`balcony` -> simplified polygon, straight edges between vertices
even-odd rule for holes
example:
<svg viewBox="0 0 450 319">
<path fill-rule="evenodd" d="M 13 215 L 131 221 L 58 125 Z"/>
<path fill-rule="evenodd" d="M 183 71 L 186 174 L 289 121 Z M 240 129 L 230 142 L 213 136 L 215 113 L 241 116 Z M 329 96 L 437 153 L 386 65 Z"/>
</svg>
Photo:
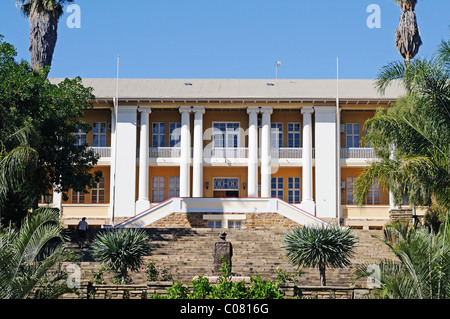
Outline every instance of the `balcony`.
<svg viewBox="0 0 450 319">
<path fill-rule="evenodd" d="M 340 153 L 341 160 L 342 159 L 375 159 L 376 157 L 373 148 L 341 148 Z"/>
<path fill-rule="evenodd" d="M 110 158 L 111 156 L 111 147 L 90 147 L 88 148 L 92 150 L 97 154 L 98 154 L 100 158 Z"/>
</svg>

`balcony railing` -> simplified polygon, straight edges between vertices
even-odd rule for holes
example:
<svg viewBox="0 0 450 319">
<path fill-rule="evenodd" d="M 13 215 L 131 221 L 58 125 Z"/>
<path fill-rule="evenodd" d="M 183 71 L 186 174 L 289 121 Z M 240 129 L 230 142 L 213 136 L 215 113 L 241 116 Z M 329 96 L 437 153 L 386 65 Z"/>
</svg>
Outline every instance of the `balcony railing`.
<svg viewBox="0 0 450 319">
<path fill-rule="evenodd" d="M 376 158 L 373 148 L 341 148 L 340 155 L 341 159 L 371 159 Z"/>
<path fill-rule="evenodd" d="M 181 148 L 177 147 L 152 147 L 150 148 L 149 157 L 152 158 L 179 158 L 181 155 Z"/>
<path fill-rule="evenodd" d="M 249 148 L 241 147 L 236 148 L 205 148 L 203 151 L 204 158 L 214 158 L 243 159 L 248 158 Z M 372 159 L 376 158 L 373 148 L 341 148 L 340 153 L 341 159 Z M 151 147 L 149 153 L 149 158 L 179 158 L 182 150 L 178 147 Z M 301 148 L 281 148 L 277 149 L 272 149 L 271 152 L 272 158 L 287 159 L 302 159 L 303 153 Z M 102 158 L 111 158 L 111 147 L 89 147 Z M 315 158 L 315 153 L 313 148 L 313 158 Z M 260 155 L 260 148 L 259 150 L 259 157 Z"/>
<path fill-rule="evenodd" d="M 90 147 L 94 152 L 100 156 L 100 158 L 110 158 L 111 156 L 111 147 Z"/>
</svg>

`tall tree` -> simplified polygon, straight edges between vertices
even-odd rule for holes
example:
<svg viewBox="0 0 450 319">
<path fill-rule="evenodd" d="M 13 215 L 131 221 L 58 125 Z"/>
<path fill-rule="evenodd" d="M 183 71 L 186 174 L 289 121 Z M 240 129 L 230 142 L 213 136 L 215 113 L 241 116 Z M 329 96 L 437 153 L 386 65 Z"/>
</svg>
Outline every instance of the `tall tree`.
<svg viewBox="0 0 450 319">
<path fill-rule="evenodd" d="M 15 61 L 16 52 L 13 46 L 4 42 L 0 35 L 0 186 L 4 186 L 0 191 L 0 203 L 1 217 L 6 225 L 10 220 L 18 224 L 29 209 L 36 206 L 38 198 L 57 185 L 64 198 L 69 189 L 77 191 L 88 191 L 98 175 L 91 172 L 98 158 L 86 145 L 75 146 L 76 139 L 73 134 L 80 129 L 88 133 L 92 127 L 82 120 L 84 110 L 92 107 L 90 100 L 94 99 L 91 88 L 85 88 L 78 77 L 71 80 L 67 79 L 58 84 L 51 84 L 43 72 L 35 72 L 25 60 L 20 63 Z M 24 161 L 19 162 L 20 155 Z"/>
<path fill-rule="evenodd" d="M 340 268 L 350 265 L 350 260 L 353 255 L 353 248 L 358 241 L 350 229 L 341 228 L 340 226 L 330 226 L 302 227 L 298 227 L 287 231 L 283 240 L 283 247 L 286 251 L 286 254 L 291 264 L 298 267 L 319 267 L 321 285 L 326 287 L 326 276 L 325 272 L 327 267 Z"/>
<path fill-rule="evenodd" d="M 22 11 L 29 19 L 30 29 L 30 42 L 31 64 L 34 69 L 42 69 L 51 65 L 57 40 L 57 33 L 58 23 L 60 18 L 64 12 L 63 8 L 66 3 L 72 2 L 75 0 L 16 0 L 16 3 L 19 4 Z"/>
<path fill-rule="evenodd" d="M 450 76 L 448 57 L 443 56 L 440 49 L 438 56 L 431 60 L 420 59 L 409 62 L 400 61 L 389 64 L 381 70 L 377 82 L 378 88 L 382 92 L 394 81 L 398 81 L 406 87 L 407 94 L 399 99 L 395 105 L 387 110 L 378 110 L 375 116 L 365 123 L 368 134 L 365 139 L 374 149 L 381 160 L 373 163 L 358 177 L 355 187 L 355 197 L 358 204 L 363 204 L 365 196 L 372 182 L 376 180 L 394 193 L 397 204 L 401 203 L 403 198 L 407 197 L 412 205 L 433 206 L 444 212 L 448 212 L 450 208 Z M 442 49 L 449 45 L 441 44 Z"/>
<path fill-rule="evenodd" d="M 417 3 L 417 0 L 396 0 L 397 4 L 401 6 L 402 13 L 400 17 L 399 27 L 395 30 L 395 44 L 401 56 L 408 62 L 416 56 L 422 43 L 416 17 L 415 11 L 415 7 Z"/>
</svg>

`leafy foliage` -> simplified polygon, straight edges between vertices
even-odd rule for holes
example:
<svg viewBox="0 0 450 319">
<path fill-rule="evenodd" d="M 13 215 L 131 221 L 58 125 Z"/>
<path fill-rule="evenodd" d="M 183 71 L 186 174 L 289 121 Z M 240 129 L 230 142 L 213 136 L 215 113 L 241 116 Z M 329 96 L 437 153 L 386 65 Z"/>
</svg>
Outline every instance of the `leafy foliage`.
<svg viewBox="0 0 450 319">
<path fill-rule="evenodd" d="M 342 228 L 337 225 L 334 226 L 330 225 L 328 226 L 297 227 L 286 232 L 283 242 L 283 247 L 286 251 L 287 256 L 291 264 L 298 267 L 318 267 L 321 274 L 321 282 L 324 287 L 326 285 L 325 274 L 326 267 L 339 268 L 350 265 L 350 260 L 353 254 L 353 248 L 357 241 L 349 228 Z"/>
<path fill-rule="evenodd" d="M 84 88 L 80 78 L 65 80 L 57 84 L 52 84 L 42 72 L 34 71 L 26 61 L 15 62 L 16 51 L 13 46 L 3 41 L 0 35 L 0 203 L 4 225 L 9 221 L 19 224 L 28 210 L 35 207 L 40 196 L 53 189 L 53 185 L 59 185 L 58 191 L 63 192 L 63 198 L 67 200 L 67 193 L 70 189 L 85 192 L 93 186 L 100 173 L 91 172 L 98 159 L 95 153 L 84 145 L 76 147 L 74 134 L 79 128 L 88 133 L 91 129 L 89 124 L 81 120 L 84 110 L 93 107 L 89 101 L 93 99 L 92 88 Z"/>
<path fill-rule="evenodd" d="M 397 256 L 397 260 L 384 260 L 376 265 L 370 264 L 361 265 L 355 272 L 355 281 L 362 278 L 376 278 L 377 296 L 388 299 L 450 299 L 450 234 L 447 219 L 441 226 L 439 231 L 436 235 L 425 227 L 415 228 L 406 223 L 398 223 L 390 225 L 385 229 L 384 239 L 381 239 L 393 252 Z"/>
<path fill-rule="evenodd" d="M 381 161 L 372 163 L 358 178 L 355 185 L 355 200 L 358 204 L 362 205 L 371 183 L 375 180 L 393 193 L 397 204 L 401 203 L 406 196 L 410 204 L 418 206 L 429 206 L 434 205 L 436 209 L 447 211 L 450 207 L 450 89 L 448 62 L 448 56 L 442 56 L 448 43 L 442 44 L 438 56 L 432 60 L 418 59 L 408 64 L 402 61 L 392 63 L 383 68 L 378 76 L 377 85 L 382 94 L 389 85 L 396 84 L 404 86 L 407 92 L 405 96 L 399 99 L 394 106 L 386 110 L 379 109 L 375 116 L 367 121 L 365 125 L 368 133 L 365 139 L 374 149 Z"/>
<path fill-rule="evenodd" d="M 138 271 L 143 263 L 142 257 L 149 253 L 150 249 L 149 236 L 141 229 L 135 229 L 119 228 L 117 229 L 109 229 L 97 234 L 93 240 L 91 247 L 94 258 L 103 263 L 111 270 L 120 273 L 120 280 L 122 283 L 127 279 L 128 269 Z"/>
<path fill-rule="evenodd" d="M 3 229 L 0 235 L 0 299 L 26 299 L 39 286 L 35 296 L 42 298 L 55 298 L 66 292 L 70 291 L 66 282 L 62 281 L 68 275 L 58 267 L 63 262 L 75 260 L 75 256 L 62 245 L 68 240 L 59 221 L 59 212 L 52 209 L 39 209 L 27 216 L 19 230 L 10 227 Z"/>
<path fill-rule="evenodd" d="M 175 283 L 172 287 L 168 289 L 168 294 L 167 299 L 280 299 L 284 297 L 279 287 L 279 283 L 274 283 L 271 281 L 262 280 L 259 275 L 255 278 L 250 276 L 250 283 L 247 284 L 245 281 L 233 281 L 230 269 L 224 261 L 221 268 L 222 274 L 218 279 L 217 284 L 211 284 L 208 278 L 201 276 L 191 282 L 191 285 L 186 286 L 179 282 Z M 163 298 L 156 295 L 154 298 Z"/>
</svg>

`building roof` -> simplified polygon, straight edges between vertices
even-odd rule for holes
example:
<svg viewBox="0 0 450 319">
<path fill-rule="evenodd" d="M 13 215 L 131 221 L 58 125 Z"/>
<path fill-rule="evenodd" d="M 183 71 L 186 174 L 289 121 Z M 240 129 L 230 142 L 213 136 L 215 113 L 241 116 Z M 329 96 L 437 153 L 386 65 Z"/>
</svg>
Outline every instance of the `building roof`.
<svg viewBox="0 0 450 319">
<path fill-rule="evenodd" d="M 119 100 L 137 100 L 145 101 L 149 100 L 198 101 L 228 100 L 245 101 L 253 100 L 258 101 L 335 101 L 337 94 L 337 81 L 333 79 L 281 79 L 277 80 L 253 79 L 119 79 L 118 89 Z M 339 98 L 348 101 L 394 101 L 405 93 L 404 89 L 397 82 L 390 86 L 383 96 L 377 91 L 374 80 L 358 79 L 341 79 L 339 83 Z M 82 80 L 85 86 L 93 87 L 95 96 L 99 100 L 110 100 L 116 96 L 117 79 L 111 78 L 87 78 Z M 63 79 L 51 79 L 54 84 Z"/>
</svg>

